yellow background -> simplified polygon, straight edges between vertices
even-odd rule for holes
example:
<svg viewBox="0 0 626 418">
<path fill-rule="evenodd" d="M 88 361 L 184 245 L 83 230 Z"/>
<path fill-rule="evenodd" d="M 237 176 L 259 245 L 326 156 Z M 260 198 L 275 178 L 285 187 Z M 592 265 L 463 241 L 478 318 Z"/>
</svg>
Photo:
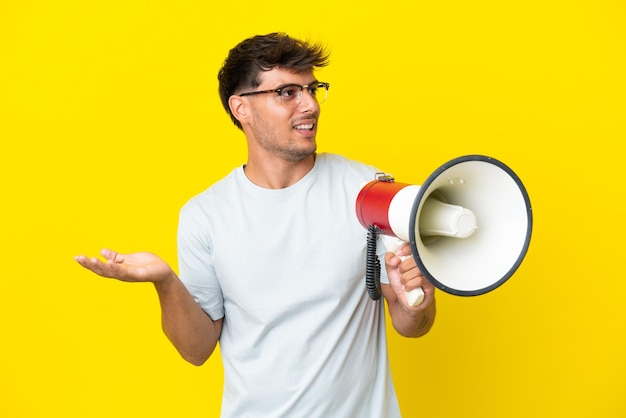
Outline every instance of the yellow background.
<svg viewBox="0 0 626 418">
<path fill-rule="evenodd" d="M 151 250 L 176 265 L 175 235 L 179 206 L 246 160 L 244 140 L 219 106 L 216 73 L 229 48 L 249 35 L 278 31 L 326 43 L 332 51 L 332 63 L 319 77 L 332 84 L 319 135 L 319 150 L 340 153 L 376 165 L 406 183 L 418 184 L 448 159 L 471 153 L 487 154 L 505 162 L 522 178 L 531 198 L 535 222 L 530 251 L 519 271 L 506 285 L 482 297 L 464 298 L 438 293 L 439 320 L 429 336 L 414 341 L 390 336 L 391 363 L 404 417 L 626 417 L 626 337 L 624 257 L 624 144 L 626 137 L 626 7 L 623 1 L 597 0 L 358 1 L 274 2 L 149 1 L 1 0 L 0 7 L 0 176 L 2 182 L 0 328 L 0 417 L 217 417 L 221 395 L 222 368 L 218 355 L 200 369 L 184 363 L 160 331 L 158 303 L 151 285 L 131 285 L 99 278 L 81 269 L 72 259 L 77 253 L 95 255 L 103 245 L 122 251 Z"/>
</svg>

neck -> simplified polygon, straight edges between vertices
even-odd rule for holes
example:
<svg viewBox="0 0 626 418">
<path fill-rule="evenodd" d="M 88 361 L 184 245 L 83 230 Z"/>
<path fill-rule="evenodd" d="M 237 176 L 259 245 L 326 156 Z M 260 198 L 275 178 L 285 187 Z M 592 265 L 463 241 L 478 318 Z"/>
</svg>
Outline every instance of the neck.
<svg viewBox="0 0 626 418">
<path fill-rule="evenodd" d="M 248 162 L 244 168 L 244 171 L 249 180 L 258 186 L 270 189 L 282 189 L 291 186 L 301 180 L 304 176 L 310 172 L 314 165 L 316 156 L 314 153 L 300 160 L 295 162 L 277 159 L 270 161 L 260 161 L 255 159 L 249 158 Z"/>
</svg>

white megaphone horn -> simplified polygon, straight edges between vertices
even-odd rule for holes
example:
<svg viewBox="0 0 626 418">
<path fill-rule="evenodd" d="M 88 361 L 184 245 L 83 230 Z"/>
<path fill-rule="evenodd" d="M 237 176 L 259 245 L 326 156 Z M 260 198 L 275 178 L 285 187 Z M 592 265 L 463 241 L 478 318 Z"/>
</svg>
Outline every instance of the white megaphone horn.
<svg viewBox="0 0 626 418">
<path fill-rule="evenodd" d="M 357 196 L 356 211 L 360 223 L 369 230 L 368 239 L 366 285 L 370 297 L 375 300 L 380 299 L 380 264 L 376 255 L 376 241 L 379 233 L 389 252 L 406 242 L 410 244 L 412 255 L 423 275 L 436 287 L 448 293 L 461 296 L 474 296 L 486 293 L 500 286 L 513 275 L 526 255 L 532 231 L 532 210 L 527 192 L 517 175 L 503 163 L 493 158 L 480 155 L 469 155 L 456 158 L 439 167 L 421 186 L 397 183 L 389 176 L 379 172 L 376 179 L 366 184 Z M 419 305 L 424 297 L 420 288 L 407 293 L 407 301 L 413 306 Z"/>
</svg>

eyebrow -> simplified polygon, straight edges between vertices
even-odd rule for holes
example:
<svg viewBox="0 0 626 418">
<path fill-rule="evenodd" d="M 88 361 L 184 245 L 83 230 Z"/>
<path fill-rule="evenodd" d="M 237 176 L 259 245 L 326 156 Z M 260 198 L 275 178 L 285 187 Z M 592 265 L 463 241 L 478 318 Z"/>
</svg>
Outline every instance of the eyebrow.
<svg viewBox="0 0 626 418">
<path fill-rule="evenodd" d="M 317 80 L 314 80 L 310 82 L 305 84 L 291 83 L 287 83 L 280 85 L 274 89 L 280 89 L 289 86 L 309 86 L 313 85 L 318 84 L 321 82 Z"/>
</svg>

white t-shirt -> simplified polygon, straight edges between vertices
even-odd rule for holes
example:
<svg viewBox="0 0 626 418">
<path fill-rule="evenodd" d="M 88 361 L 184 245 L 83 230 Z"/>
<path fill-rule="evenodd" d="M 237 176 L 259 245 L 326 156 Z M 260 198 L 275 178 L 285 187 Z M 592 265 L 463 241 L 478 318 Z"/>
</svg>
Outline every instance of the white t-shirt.
<svg viewBox="0 0 626 418">
<path fill-rule="evenodd" d="M 396 396 L 390 374 L 385 332 L 384 304 L 369 298 L 364 281 L 367 230 L 358 222 L 355 210 L 356 198 L 362 186 L 374 178 L 375 169 L 333 154 L 319 154 L 313 169 L 297 183 L 287 188 L 276 190 L 258 187 L 247 179 L 243 167 L 239 167 L 222 180 L 189 201 L 181 211 L 178 240 L 180 277 L 202 309 L 214 319 L 224 318 L 220 347 L 225 372 L 222 417 L 319 417 L 400 417 Z M 383 268 L 381 274 L 383 282 L 388 281 Z M 378 251 L 382 254 L 385 250 L 379 244 Z"/>
</svg>

